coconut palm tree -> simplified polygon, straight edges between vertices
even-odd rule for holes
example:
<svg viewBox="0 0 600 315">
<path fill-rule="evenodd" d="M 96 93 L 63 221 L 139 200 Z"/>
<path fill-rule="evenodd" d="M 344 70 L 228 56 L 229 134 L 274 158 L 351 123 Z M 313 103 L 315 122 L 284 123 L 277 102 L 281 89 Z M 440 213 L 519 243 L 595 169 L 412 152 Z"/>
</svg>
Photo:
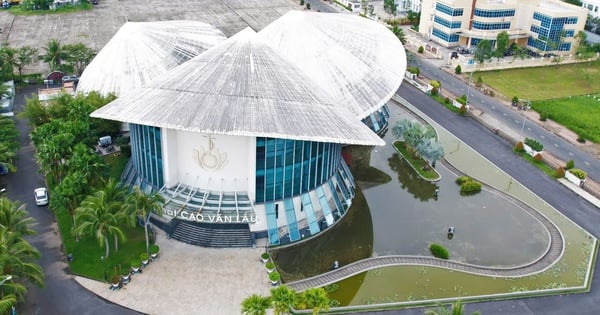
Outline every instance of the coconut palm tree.
<svg viewBox="0 0 600 315">
<path fill-rule="evenodd" d="M 37 264 L 31 261 L 35 259 L 39 259 L 40 255 L 39 251 L 22 238 L 19 233 L 10 231 L 4 227 L 0 227 L 0 273 L 12 276 L 14 282 L 21 282 L 26 280 L 30 283 L 40 287 L 44 287 L 44 274 L 41 267 Z M 15 287 L 14 294 L 23 294 L 23 288 Z"/>
<path fill-rule="evenodd" d="M 464 313 L 464 306 L 460 300 L 456 300 L 450 309 L 446 307 L 442 306 L 440 306 L 435 309 L 426 310 L 425 313 L 427 315 L 463 315 Z M 477 315 L 482 314 L 478 311 L 475 312 L 471 314 L 473 315 Z"/>
<path fill-rule="evenodd" d="M 242 301 L 242 315 L 265 315 L 267 310 L 271 305 L 271 298 L 255 294 L 253 294 Z"/>
<path fill-rule="evenodd" d="M 65 53 L 62 45 L 59 40 L 55 39 L 50 39 L 50 40 L 43 49 L 45 50 L 45 54 L 41 56 L 42 60 L 47 63 L 52 71 L 56 70 L 60 70 L 62 63 L 63 59 L 66 57 L 66 53 Z"/>
<path fill-rule="evenodd" d="M 144 193 L 137 185 L 127 199 L 127 205 L 131 224 L 135 225 L 137 217 L 141 216 L 143 221 L 146 241 L 146 251 L 148 254 L 149 248 L 148 223 L 149 217 L 152 212 L 162 215 L 162 208 L 164 201 L 163 197 L 156 192 L 148 194 Z"/>
<path fill-rule="evenodd" d="M 401 28 L 396 25 L 394 25 L 391 29 L 391 30 L 394 34 L 401 42 L 402 44 L 406 44 L 407 38 L 406 40 L 406 36 L 402 28 Z"/>
<path fill-rule="evenodd" d="M 124 221 L 125 215 L 123 208 L 123 204 L 118 202 L 108 200 L 107 195 L 105 191 L 100 190 L 93 195 L 87 196 L 81 204 L 75 211 L 75 221 L 76 225 L 72 232 L 79 236 L 87 234 L 94 235 L 97 239 L 101 248 L 105 246 L 105 257 L 109 257 L 109 251 L 108 236 L 113 234 L 115 242 L 115 250 L 118 250 L 118 238 L 125 242 L 126 237 L 119 224 Z"/>
<path fill-rule="evenodd" d="M 304 303 L 307 308 L 312 308 L 313 312 L 311 313 L 314 315 L 318 314 L 321 310 L 328 311 L 329 309 L 329 304 L 330 300 L 327 293 L 324 288 L 310 288 L 302 292 L 302 299 Z"/>
<path fill-rule="evenodd" d="M 272 304 L 274 308 L 274 313 L 277 315 L 282 314 L 286 314 L 290 313 L 291 309 L 296 306 L 299 299 L 297 293 L 292 289 L 284 285 L 271 289 L 271 294 Z"/>
<path fill-rule="evenodd" d="M 33 235 L 37 232 L 33 230 L 28 227 L 36 221 L 29 216 L 28 212 L 24 209 L 24 204 L 19 205 L 17 202 L 13 202 L 8 199 L 4 198 L 0 198 L 0 226 L 1 226 L 9 230 L 9 231 L 18 233 L 23 236 L 28 235 Z"/>
</svg>

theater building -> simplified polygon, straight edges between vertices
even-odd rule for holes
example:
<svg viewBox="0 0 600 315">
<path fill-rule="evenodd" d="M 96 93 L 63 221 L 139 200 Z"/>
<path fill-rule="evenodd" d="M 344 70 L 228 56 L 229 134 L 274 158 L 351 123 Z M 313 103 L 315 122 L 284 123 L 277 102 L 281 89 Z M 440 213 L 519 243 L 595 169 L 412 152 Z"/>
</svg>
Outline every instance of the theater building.
<svg viewBox="0 0 600 315">
<path fill-rule="evenodd" d="M 140 186 L 146 191 L 159 191 L 165 198 L 163 219 L 154 221 L 169 233 L 172 238 L 201 246 L 252 246 L 254 238 L 267 238 L 270 245 L 288 244 L 316 235 L 331 226 L 351 207 L 355 186 L 354 180 L 342 156 L 342 147 L 348 145 L 376 146 L 385 144 L 377 133 L 385 129 L 389 115 L 385 104 L 399 87 L 406 69 L 406 57 L 401 42 L 384 25 L 353 15 L 291 11 L 258 32 L 247 28 L 134 89 L 92 113 L 92 117 L 121 121 L 129 125 L 132 156 L 122 178 L 125 183 Z"/>
</svg>

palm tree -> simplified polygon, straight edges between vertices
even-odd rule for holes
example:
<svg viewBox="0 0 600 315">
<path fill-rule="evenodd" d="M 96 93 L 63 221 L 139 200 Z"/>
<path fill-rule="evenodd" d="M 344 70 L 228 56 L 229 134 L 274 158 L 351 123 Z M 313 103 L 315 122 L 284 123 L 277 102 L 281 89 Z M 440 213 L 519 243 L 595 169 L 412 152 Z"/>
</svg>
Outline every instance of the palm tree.
<svg viewBox="0 0 600 315">
<path fill-rule="evenodd" d="M 402 28 L 401 28 L 396 25 L 394 25 L 391 30 L 394 34 L 401 42 L 403 45 L 406 44 L 406 36 Z"/>
<path fill-rule="evenodd" d="M 292 289 L 284 285 L 271 289 L 271 296 L 272 302 L 274 309 L 275 315 L 290 313 L 291 309 L 296 306 L 298 300 L 298 296 L 296 292 Z"/>
<path fill-rule="evenodd" d="M 49 64 L 50 68 L 52 71 L 60 69 L 62 64 L 62 60 L 66 57 L 61 44 L 59 40 L 55 39 L 51 39 L 43 49 L 47 52 L 41 56 L 43 61 Z"/>
<path fill-rule="evenodd" d="M 242 315 L 265 315 L 267 309 L 271 306 L 271 302 L 270 298 L 255 294 L 252 294 L 251 296 L 242 301 Z"/>
<path fill-rule="evenodd" d="M 327 293 L 324 288 L 310 288 L 302 292 L 302 299 L 305 304 L 307 308 L 312 308 L 313 312 L 311 313 L 314 315 L 318 314 L 321 310 L 328 311 L 329 309 L 329 304 L 330 300 Z"/>
<path fill-rule="evenodd" d="M 28 280 L 28 282 L 40 287 L 44 287 L 44 274 L 41 267 L 37 264 L 32 262 L 33 259 L 39 259 L 40 255 L 39 251 L 22 238 L 22 236 L 18 233 L 10 231 L 4 227 L 0 227 L 0 274 L 10 275 L 13 277 L 13 281 Z M 24 290 L 16 286 L 12 293 L 19 294 L 23 294 Z"/>
<path fill-rule="evenodd" d="M 149 217 L 152 212 L 162 215 L 162 208 L 164 201 L 162 196 L 156 192 L 149 194 L 144 193 L 137 185 L 129 196 L 128 195 L 127 202 L 132 226 L 135 225 L 136 219 L 140 215 L 143 221 L 146 241 L 146 250 L 148 254 L 149 248 L 148 223 Z"/>
<path fill-rule="evenodd" d="M 456 300 L 458 301 L 455 301 L 451 308 L 449 309 L 443 306 L 439 306 L 435 309 L 426 310 L 425 313 L 427 315 L 463 315 L 464 313 L 464 306 L 460 300 Z M 471 314 L 473 315 L 477 315 L 482 314 L 478 311 L 475 312 Z"/>
<path fill-rule="evenodd" d="M 105 257 L 109 257 L 109 252 L 108 235 L 114 235 L 115 243 L 115 250 L 118 250 L 118 238 L 125 242 L 126 236 L 119 226 L 124 218 L 123 204 L 115 201 L 111 201 L 107 199 L 107 195 L 105 191 L 100 190 L 93 195 L 87 196 L 81 204 L 75 211 L 75 219 L 76 225 L 72 232 L 79 236 L 86 234 L 95 235 L 101 248 L 105 245 Z"/>
<path fill-rule="evenodd" d="M 9 231 L 18 233 L 23 236 L 28 235 L 33 235 L 37 232 L 29 228 L 29 225 L 35 223 L 35 220 L 29 216 L 28 212 L 24 209 L 24 204 L 19 205 L 17 202 L 12 202 L 8 199 L 4 198 L 0 198 L 0 226 L 1 226 L 9 230 Z"/>
</svg>

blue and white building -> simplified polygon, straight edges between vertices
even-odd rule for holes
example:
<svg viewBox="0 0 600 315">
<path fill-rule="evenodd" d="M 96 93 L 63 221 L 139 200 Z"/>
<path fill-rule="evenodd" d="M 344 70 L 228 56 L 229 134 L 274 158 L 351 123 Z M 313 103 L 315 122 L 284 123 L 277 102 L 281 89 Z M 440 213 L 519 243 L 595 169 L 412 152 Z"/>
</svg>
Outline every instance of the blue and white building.
<svg viewBox="0 0 600 315">
<path fill-rule="evenodd" d="M 388 126 L 386 104 L 399 87 L 406 69 L 406 57 L 401 42 L 381 24 L 354 15 L 291 11 L 258 32 L 248 28 L 134 89 L 93 113 L 92 117 L 121 121 L 129 124 L 132 155 L 124 180 L 148 191 L 160 191 L 165 198 L 164 215 L 165 225 L 195 225 L 198 229 L 246 226 L 253 237 L 266 237 L 270 245 L 292 243 L 320 233 L 341 218 L 351 206 L 355 187 L 354 180 L 342 156 L 342 148 L 347 145 L 384 145 L 383 140 L 376 134 Z"/>
<path fill-rule="evenodd" d="M 575 50 L 575 36 L 579 31 L 583 31 L 587 17 L 587 11 L 583 8 L 556 0 L 423 0 L 419 30 L 420 33 L 445 47 L 464 46 L 473 48 L 482 40 L 489 40 L 494 48 L 497 35 L 505 30 L 509 36 L 510 42 L 537 51 L 564 54 L 572 54 Z"/>
</svg>

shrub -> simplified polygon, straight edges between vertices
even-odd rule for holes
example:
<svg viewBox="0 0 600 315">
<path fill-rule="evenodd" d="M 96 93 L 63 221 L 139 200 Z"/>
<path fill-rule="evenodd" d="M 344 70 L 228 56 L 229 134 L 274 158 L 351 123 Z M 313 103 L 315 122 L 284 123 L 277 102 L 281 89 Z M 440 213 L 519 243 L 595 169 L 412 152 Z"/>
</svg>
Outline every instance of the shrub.
<svg viewBox="0 0 600 315">
<path fill-rule="evenodd" d="M 420 73 L 420 69 L 417 67 L 409 67 L 407 70 L 411 73 L 416 74 L 414 75 L 419 76 Z"/>
<path fill-rule="evenodd" d="M 490 89 L 488 93 L 488 94 L 490 97 L 494 97 L 495 95 L 495 94 L 494 90 Z"/>
<path fill-rule="evenodd" d="M 535 162 L 540 163 L 542 162 L 542 155 L 539 153 L 537 153 L 537 155 L 536 153 L 534 157 L 533 155 L 533 158 Z"/>
<path fill-rule="evenodd" d="M 476 87 L 478 87 L 478 88 L 482 86 L 483 84 L 483 80 L 481 76 L 478 76 L 476 82 Z"/>
<path fill-rule="evenodd" d="M 438 89 L 437 87 L 433 87 L 431 91 L 431 95 L 437 95 L 438 93 Z"/>
<path fill-rule="evenodd" d="M 279 272 L 275 271 L 271 273 L 270 272 L 269 277 L 270 281 L 276 282 L 280 280 L 280 276 Z"/>
<path fill-rule="evenodd" d="M 564 169 L 569 170 L 574 168 L 574 159 L 573 161 L 572 159 L 568 161 L 565 166 Z"/>
<path fill-rule="evenodd" d="M 515 147 L 515 151 L 518 152 L 523 152 L 524 150 L 524 143 L 522 142 L 518 142 Z"/>
<path fill-rule="evenodd" d="M 457 65 L 455 68 L 455 72 L 456 74 L 460 74 L 462 73 L 462 69 L 460 65 Z"/>
<path fill-rule="evenodd" d="M 513 105 L 517 105 L 519 101 L 519 98 L 516 96 L 515 95 L 512 99 L 512 103 Z"/>
<path fill-rule="evenodd" d="M 159 246 L 155 244 L 149 246 L 149 253 L 152 254 L 157 254 L 159 251 Z"/>
<path fill-rule="evenodd" d="M 418 51 L 418 53 L 423 53 L 424 51 L 424 47 L 423 46 L 419 46 Z"/>
<path fill-rule="evenodd" d="M 305 3 L 304 0 L 300 0 L 300 4 L 302 7 Z"/>
<path fill-rule="evenodd" d="M 116 274 L 112 276 L 110 281 L 111 281 L 112 284 L 116 284 L 120 283 L 121 279 L 120 275 L 116 275 Z"/>
<path fill-rule="evenodd" d="M 445 97 L 444 101 L 446 104 L 450 104 L 451 102 L 449 97 Z"/>
<path fill-rule="evenodd" d="M 130 264 L 133 269 L 134 268 L 140 268 L 141 264 L 141 262 L 139 258 L 135 258 L 130 261 Z"/>
<path fill-rule="evenodd" d="M 458 111 L 460 115 L 464 115 L 463 116 L 467 114 L 467 107 L 464 105 L 462 105 L 459 109 L 459 111 Z"/>
<path fill-rule="evenodd" d="M 141 256 L 139 257 L 141 261 L 148 261 L 149 259 L 149 255 L 147 253 L 143 253 L 139 255 Z"/>
<path fill-rule="evenodd" d="M 311 8 L 310 3 L 307 2 L 306 5 L 306 9 L 310 10 Z"/>
<path fill-rule="evenodd" d="M 525 140 L 525 144 L 526 144 L 534 150 L 537 151 L 542 151 L 543 149 L 543 145 L 539 142 L 536 140 L 530 138 L 526 138 Z"/>
<path fill-rule="evenodd" d="M 548 114 L 547 112 L 543 112 L 541 113 L 540 114 L 540 121 L 546 121 L 548 118 Z"/>
<path fill-rule="evenodd" d="M 585 143 L 586 141 L 584 137 L 580 135 L 578 135 L 577 141 L 580 143 Z"/>
<path fill-rule="evenodd" d="M 556 177 L 554 178 L 563 178 L 565 175 L 565 169 L 561 166 L 560 166 L 556 168 L 554 176 Z"/>
<path fill-rule="evenodd" d="M 474 180 L 471 180 L 461 184 L 460 189 L 461 194 L 466 195 L 476 194 L 477 193 L 481 191 L 482 187 L 481 183 L 478 182 Z"/>
<path fill-rule="evenodd" d="M 468 176 L 461 176 L 459 177 L 455 180 L 456 184 L 461 185 L 464 183 L 473 180 Z"/>
<path fill-rule="evenodd" d="M 584 180 L 586 178 L 587 174 L 586 172 L 580 169 L 574 168 L 568 171 L 578 178 L 582 180 Z"/>
<path fill-rule="evenodd" d="M 261 254 L 261 258 L 265 260 L 268 260 L 270 257 L 269 253 L 265 252 Z"/>
<path fill-rule="evenodd" d="M 267 269 L 272 270 L 275 268 L 275 264 L 271 261 L 268 261 L 265 266 Z"/>
<path fill-rule="evenodd" d="M 456 98 L 456 101 L 464 105 L 467 105 L 467 96 L 464 94 L 460 96 L 461 97 Z"/>
<path fill-rule="evenodd" d="M 441 82 L 436 80 L 430 80 L 429 84 L 433 87 L 436 88 L 441 88 Z"/>
<path fill-rule="evenodd" d="M 431 245 L 430 243 L 429 249 L 432 255 L 435 257 L 443 259 L 449 259 L 449 254 L 448 250 L 441 245 L 440 244 L 432 243 Z"/>
</svg>

